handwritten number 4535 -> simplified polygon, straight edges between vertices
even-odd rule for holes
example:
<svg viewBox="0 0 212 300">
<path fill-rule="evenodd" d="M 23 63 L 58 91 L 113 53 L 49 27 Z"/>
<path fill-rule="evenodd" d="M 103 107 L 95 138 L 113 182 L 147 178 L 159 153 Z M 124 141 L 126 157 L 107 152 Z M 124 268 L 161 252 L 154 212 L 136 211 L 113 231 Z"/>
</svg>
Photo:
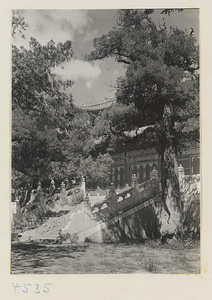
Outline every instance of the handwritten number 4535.
<svg viewBox="0 0 212 300">
<path fill-rule="evenodd" d="M 34 292 L 37 294 L 38 294 L 43 291 L 45 293 L 49 293 L 49 289 L 48 286 L 53 284 L 49 283 L 46 283 L 48 284 L 44 284 L 44 289 L 42 290 L 40 289 L 39 284 L 35 284 L 35 288 Z M 32 287 L 32 284 L 24 284 L 23 287 L 23 291 L 24 293 L 28 293 L 28 292 L 30 288 L 31 285 Z M 14 292 L 16 293 L 16 290 L 19 288 L 21 288 L 21 284 L 20 286 L 17 282 L 16 284 L 12 283 L 12 284 L 14 288 Z"/>
</svg>

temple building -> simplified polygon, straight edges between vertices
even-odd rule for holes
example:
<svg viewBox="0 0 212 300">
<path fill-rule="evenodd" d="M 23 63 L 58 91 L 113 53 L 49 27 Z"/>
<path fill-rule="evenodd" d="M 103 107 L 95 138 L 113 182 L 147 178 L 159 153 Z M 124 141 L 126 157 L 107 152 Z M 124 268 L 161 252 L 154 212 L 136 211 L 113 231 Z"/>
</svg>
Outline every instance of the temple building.
<svg viewBox="0 0 212 300">
<path fill-rule="evenodd" d="M 121 153 L 113 154 L 112 156 L 114 163 L 112 166 L 112 181 L 116 187 L 122 187 L 126 184 L 131 184 L 131 179 L 133 174 L 137 174 L 136 175 L 138 179 L 138 183 L 141 183 L 150 179 L 152 168 L 157 167 L 159 178 L 161 174 L 160 161 L 159 156 L 156 152 L 148 150 L 138 150 L 134 151 L 128 151 Z M 191 147 L 186 150 L 183 153 L 179 158 L 178 162 L 184 167 L 185 175 L 200 174 L 200 152 L 198 147 Z"/>
<path fill-rule="evenodd" d="M 123 187 L 127 184 L 130 185 L 131 183 L 132 175 L 135 174 L 139 183 L 145 182 L 151 178 L 151 172 L 155 166 L 158 171 L 158 176 L 161 177 L 161 165 L 159 156 L 157 152 L 153 150 L 144 150 L 140 149 L 140 150 L 125 151 L 125 152 L 113 154 L 111 155 L 113 159 L 114 163 L 112 166 L 112 181 L 116 187 Z M 178 163 L 182 165 L 184 169 L 185 175 L 200 174 L 200 149 L 199 145 L 194 147 L 188 147 L 182 154 L 178 159 Z M 113 100 L 109 101 L 105 101 L 97 103 L 92 103 L 87 105 L 81 106 L 81 108 L 96 115 L 103 110 L 111 105 L 115 101 Z"/>
</svg>

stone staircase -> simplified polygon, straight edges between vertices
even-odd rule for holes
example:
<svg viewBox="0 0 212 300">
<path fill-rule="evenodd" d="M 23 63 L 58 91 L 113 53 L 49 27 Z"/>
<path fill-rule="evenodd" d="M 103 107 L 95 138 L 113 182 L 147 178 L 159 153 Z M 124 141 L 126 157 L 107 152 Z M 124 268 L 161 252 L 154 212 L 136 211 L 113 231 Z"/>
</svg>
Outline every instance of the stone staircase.
<svg viewBox="0 0 212 300">
<path fill-rule="evenodd" d="M 112 184 L 104 199 L 97 203 L 90 202 L 88 194 L 85 193 L 85 187 L 83 201 L 74 205 L 70 203 L 63 203 L 63 208 L 68 208 L 67 213 L 63 216 L 48 219 L 39 229 L 23 234 L 22 240 L 28 239 L 54 241 L 60 236 L 63 240 L 67 239 L 71 242 L 83 242 L 87 240 L 100 243 L 110 241 L 115 242 L 133 240 L 143 240 L 147 238 L 157 238 L 159 233 L 160 223 L 160 213 L 162 204 L 161 199 L 161 189 L 156 170 L 153 170 L 151 179 L 141 184 L 137 184 L 137 178 L 133 175 L 131 187 L 127 186 L 121 191 L 116 191 L 114 185 Z M 200 178 L 198 175 L 191 177 L 185 176 L 179 166 L 179 174 L 182 204 L 184 212 L 184 217 L 185 229 L 198 234 L 199 230 L 199 225 L 198 221 L 199 215 L 200 183 L 199 185 Z"/>
<path fill-rule="evenodd" d="M 105 200 L 92 206 L 89 203 L 89 198 L 84 203 L 84 208 L 71 216 L 69 222 L 66 227 L 62 229 L 62 234 L 67 235 L 68 233 L 71 237 L 75 236 L 75 239 L 79 242 L 84 242 L 86 239 L 95 242 L 102 242 L 112 240 L 114 240 L 114 228 L 118 228 L 122 223 L 124 224 L 126 220 L 133 220 L 133 218 L 143 210 L 157 203 L 161 203 L 160 196 L 160 185 L 156 174 L 148 181 L 139 185 L 138 186 L 136 175 L 133 178 L 131 187 L 126 187 L 123 191 L 116 193 L 113 183 Z M 131 227 L 139 228 L 139 224 L 136 223 L 148 218 L 140 218 L 140 217 L 132 222 Z M 123 227 L 119 230 L 124 230 Z"/>
</svg>

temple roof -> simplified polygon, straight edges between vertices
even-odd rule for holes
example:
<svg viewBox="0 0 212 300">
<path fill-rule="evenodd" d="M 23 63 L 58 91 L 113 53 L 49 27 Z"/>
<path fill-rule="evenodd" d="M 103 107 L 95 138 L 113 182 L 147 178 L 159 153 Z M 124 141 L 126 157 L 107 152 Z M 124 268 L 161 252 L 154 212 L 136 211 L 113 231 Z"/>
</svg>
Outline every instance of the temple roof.
<svg viewBox="0 0 212 300">
<path fill-rule="evenodd" d="M 103 110 L 112 105 L 115 101 L 116 100 L 105 100 L 107 101 L 97 102 L 96 102 L 85 104 L 80 105 L 79 107 L 84 110 L 94 112 L 98 112 Z"/>
</svg>

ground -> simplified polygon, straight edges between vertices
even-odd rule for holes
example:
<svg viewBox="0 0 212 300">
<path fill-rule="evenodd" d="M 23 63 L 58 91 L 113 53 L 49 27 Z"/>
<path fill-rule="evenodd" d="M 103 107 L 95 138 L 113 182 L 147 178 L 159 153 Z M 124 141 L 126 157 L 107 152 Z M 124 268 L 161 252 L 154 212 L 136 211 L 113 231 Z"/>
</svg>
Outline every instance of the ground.
<svg viewBox="0 0 212 300">
<path fill-rule="evenodd" d="M 161 245 L 159 241 L 150 240 L 145 243 L 133 244 L 103 244 L 85 243 L 82 245 L 72 245 L 70 244 L 64 245 L 32 244 L 12 245 L 12 274 L 28 274 L 32 273 L 43 274 L 111 274 L 155 273 L 178 274 L 195 274 L 200 273 L 200 255 L 199 242 L 190 240 L 183 242 L 174 241 L 170 244 Z"/>
</svg>

